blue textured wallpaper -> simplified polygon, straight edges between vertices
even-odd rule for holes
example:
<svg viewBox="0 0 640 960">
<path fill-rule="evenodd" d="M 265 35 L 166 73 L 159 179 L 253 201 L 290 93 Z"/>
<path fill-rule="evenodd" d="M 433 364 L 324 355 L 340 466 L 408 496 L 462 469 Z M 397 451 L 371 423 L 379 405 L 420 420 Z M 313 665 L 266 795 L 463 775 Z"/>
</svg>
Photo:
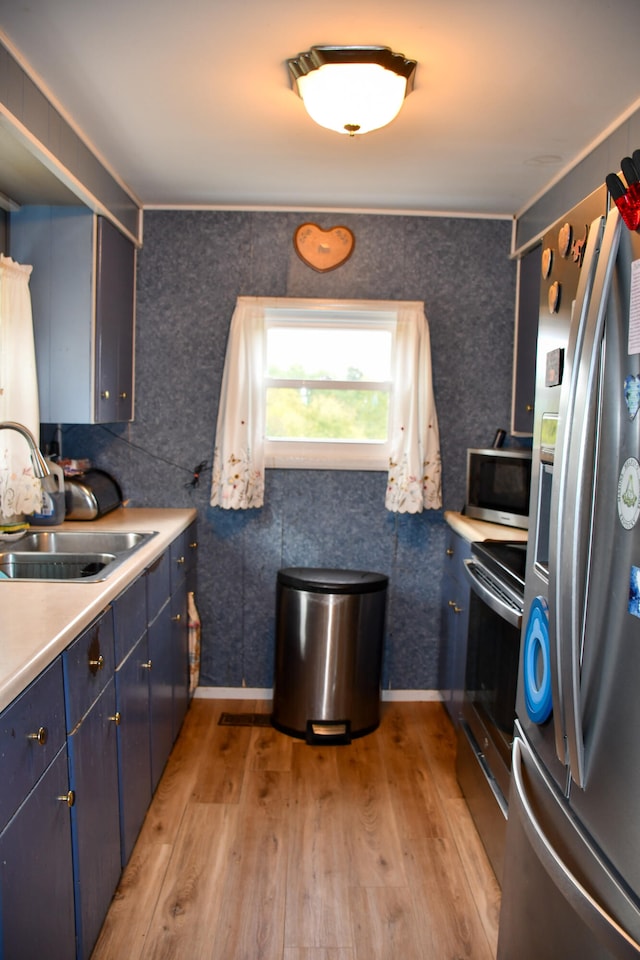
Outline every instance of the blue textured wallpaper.
<svg viewBox="0 0 640 960">
<path fill-rule="evenodd" d="M 266 476 L 266 504 L 263 510 L 232 512 L 208 507 L 210 471 L 204 470 L 198 487 L 190 486 L 193 470 L 201 462 L 211 465 L 218 399 L 228 329 L 237 295 L 423 300 L 430 328 L 435 389 L 441 437 L 445 508 L 458 510 L 463 506 L 466 447 L 491 443 L 497 426 L 509 429 L 516 266 L 508 260 L 511 222 L 394 216 L 275 213 L 151 211 L 144 215 L 144 245 L 139 255 L 136 360 L 136 418 L 134 424 L 86 427 L 64 426 L 63 451 L 66 456 L 88 456 L 119 479 L 131 506 L 196 506 L 199 516 L 199 572 L 197 602 L 202 622 L 202 681 L 203 685 L 269 687 L 273 680 L 276 573 L 280 567 L 294 565 L 358 568 L 387 573 L 390 581 L 382 686 L 399 689 L 437 688 L 444 523 L 440 510 L 414 516 L 394 515 L 384 510 L 385 477 L 383 473 L 269 470 Z M 295 228 L 309 219 L 326 229 L 341 223 L 353 229 L 357 243 L 351 259 L 335 271 L 318 275 L 298 258 L 291 244 Z"/>
</svg>

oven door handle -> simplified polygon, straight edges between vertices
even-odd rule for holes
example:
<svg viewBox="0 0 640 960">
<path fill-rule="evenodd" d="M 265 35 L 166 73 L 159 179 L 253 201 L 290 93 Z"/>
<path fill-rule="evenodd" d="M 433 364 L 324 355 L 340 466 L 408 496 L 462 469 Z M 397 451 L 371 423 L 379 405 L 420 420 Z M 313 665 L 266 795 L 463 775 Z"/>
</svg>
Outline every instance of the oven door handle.
<svg viewBox="0 0 640 960">
<path fill-rule="evenodd" d="M 471 583 L 472 589 L 487 606 L 514 627 L 520 629 L 522 622 L 522 612 L 505 602 L 503 598 L 491 590 L 487 583 L 476 575 L 477 564 L 471 559 L 464 559 L 464 566 L 465 572 Z"/>
</svg>

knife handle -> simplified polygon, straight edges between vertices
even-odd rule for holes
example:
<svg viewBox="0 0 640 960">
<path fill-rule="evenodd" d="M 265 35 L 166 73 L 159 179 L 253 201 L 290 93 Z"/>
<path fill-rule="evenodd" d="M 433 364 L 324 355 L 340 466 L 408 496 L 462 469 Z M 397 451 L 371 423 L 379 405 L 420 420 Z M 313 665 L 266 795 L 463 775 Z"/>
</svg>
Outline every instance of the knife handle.
<svg viewBox="0 0 640 960">
<path fill-rule="evenodd" d="M 614 201 L 616 202 L 624 197 L 626 193 L 626 189 L 618 176 L 613 173 L 611 173 L 606 176 L 606 186 Z"/>
<path fill-rule="evenodd" d="M 621 169 L 627 183 L 630 186 L 637 183 L 640 178 L 634 162 L 631 157 L 624 157 L 621 161 Z"/>
</svg>

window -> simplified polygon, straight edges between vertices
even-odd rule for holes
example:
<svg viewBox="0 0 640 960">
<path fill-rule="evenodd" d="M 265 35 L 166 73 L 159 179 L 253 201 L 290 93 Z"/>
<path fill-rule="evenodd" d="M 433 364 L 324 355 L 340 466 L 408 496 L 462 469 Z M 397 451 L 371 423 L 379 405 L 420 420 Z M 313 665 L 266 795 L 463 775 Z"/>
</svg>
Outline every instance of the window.
<svg viewBox="0 0 640 960">
<path fill-rule="evenodd" d="M 432 380 L 429 331 L 422 302 L 297 300 L 239 297 L 232 318 L 220 392 L 212 473 L 211 506 L 227 509 L 260 508 L 264 503 L 265 466 L 388 471 L 384 506 L 390 511 L 414 513 L 441 507 L 441 471 L 438 427 Z"/>
<path fill-rule="evenodd" d="M 265 424 L 265 463 L 267 467 L 289 467 L 387 470 L 389 461 L 391 412 L 393 400 L 393 353 L 396 316 L 393 311 L 369 309 L 336 309 L 328 305 L 324 308 L 294 310 L 277 308 L 265 310 L 265 333 L 266 339 L 264 385 Z"/>
</svg>

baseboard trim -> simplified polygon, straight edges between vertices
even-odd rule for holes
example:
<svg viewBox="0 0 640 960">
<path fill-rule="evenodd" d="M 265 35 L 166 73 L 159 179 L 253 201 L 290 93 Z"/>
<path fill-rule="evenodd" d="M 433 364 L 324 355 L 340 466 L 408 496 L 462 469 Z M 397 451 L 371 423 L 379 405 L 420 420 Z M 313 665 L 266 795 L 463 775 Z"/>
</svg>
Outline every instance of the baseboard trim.
<svg viewBox="0 0 640 960">
<path fill-rule="evenodd" d="M 273 695 L 273 688 L 221 687 L 199 686 L 194 693 L 194 697 L 200 699 L 261 700 L 271 700 Z M 388 689 L 382 691 L 381 701 L 412 702 L 443 701 L 442 691 L 434 690 L 402 690 Z"/>
</svg>

